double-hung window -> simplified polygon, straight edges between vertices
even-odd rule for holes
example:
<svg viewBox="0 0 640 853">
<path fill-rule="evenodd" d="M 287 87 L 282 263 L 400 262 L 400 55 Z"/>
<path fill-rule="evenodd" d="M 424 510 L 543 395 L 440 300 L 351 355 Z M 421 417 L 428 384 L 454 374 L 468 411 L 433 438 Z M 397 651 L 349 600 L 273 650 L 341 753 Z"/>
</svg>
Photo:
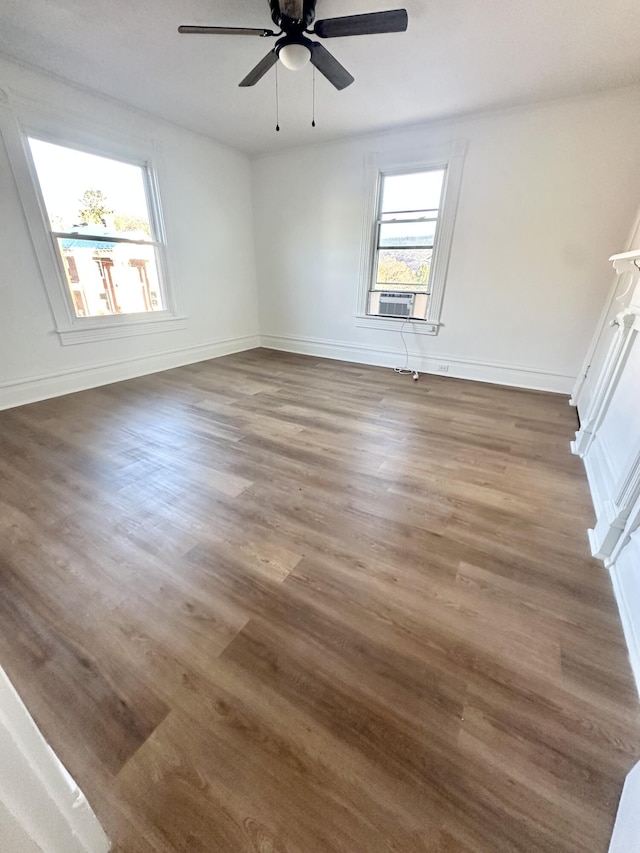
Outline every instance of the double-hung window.
<svg viewBox="0 0 640 853">
<path fill-rule="evenodd" d="M 15 96 L 11 109 L 0 109 L 0 131 L 19 193 L 57 334 L 63 346 L 186 329 L 188 320 L 181 311 L 177 269 L 172 262 L 160 201 L 158 169 L 162 169 L 162 150 L 154 140 L 134 133 L 119 134 L 108 124 L 101 125 L 76 113 L 63 116 L 43 103 L 35 104 Z"/>
<path fill-rule="evenodd" d="M 402 317 L 422 320 L 426 319 L 430 288 L 430 276 L 445 174 L 444 168 L 423 171 L 398 174 L 382 174 L 376 226 L 375 254 L 368 310 L 370 315 Z"/>
<path fill-rule="evenodd" d="M 162 243 L 158 238 L 147 172 L 144 165 L 119 161 L 30 137 L 28 141 L 46 211 L 51 240 L 67 287 L 67 296 L 76 318 L 99 318 L 117 315 L 143 315 L 162 311 L 166 308 L 162 272 Z"/>
<path fill-rule="evenodd" d="M 436 335 L 439 326 L 465 151 L 465 142 L 457 141 L 430 163 L 408 163 L 370 164 L 368 182 L 375 192 L 365 213 L 361 308 L 356 324 L 376 328 L 390 328 L 399 321 L 411 323 L 414 331 Z"/>
</svg>

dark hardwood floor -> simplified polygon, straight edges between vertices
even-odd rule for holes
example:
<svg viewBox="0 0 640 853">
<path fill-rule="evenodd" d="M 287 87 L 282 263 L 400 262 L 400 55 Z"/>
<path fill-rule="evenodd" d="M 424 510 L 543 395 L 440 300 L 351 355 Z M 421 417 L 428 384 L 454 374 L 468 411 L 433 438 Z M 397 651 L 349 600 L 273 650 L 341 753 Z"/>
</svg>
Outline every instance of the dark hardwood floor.
<svg viewBox="0 0 640 853">
<path fill-rule="evenodd" d="M 568 453 L 576 416 L 563 397 L 424 375 L 418 383 L 387 370 L 256 350 L 0 413 L 0 661 L 53 747 L 87 795 L 118 851 L 243 853 L 499 853 L 503 851 L 605 852 L 625 774 L 640 755 L 640 710 L 607 571 L 589 556 L 585 531 L 593 519 L 582 463 Z"/>
</svg>

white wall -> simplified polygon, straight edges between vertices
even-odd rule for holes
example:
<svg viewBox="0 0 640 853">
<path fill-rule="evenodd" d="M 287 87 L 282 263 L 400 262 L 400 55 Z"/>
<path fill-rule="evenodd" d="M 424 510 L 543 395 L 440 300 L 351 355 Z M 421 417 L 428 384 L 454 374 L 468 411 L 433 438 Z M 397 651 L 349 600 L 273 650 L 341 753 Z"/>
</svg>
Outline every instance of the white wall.
<svg viewBox="0 0 640 853">
<path fill-rule="evenodd" d="M 581 418 L 586 416 L 593 401 L 599 375 L 603 367 L 606 356 L 616 332 L 615 317 L 629 305 L 633 294 L 632 277 L 631 273 L 620 274 L 612 272 L 610 288 L 604 303 L 593 335 L 572 393 L 572 402 L 577 408 Z M 615 253 L 640 250 L 640 215 L 638 215 L 631 230 L 630 238 L 619 246 Z"/>
<path fill-rule="evenodd" d="M 4 845 L 4 849 L 12 851 L 15 853 L 42 853 L 41 849 L 31 838 L 25 829 L 18 822 L 9 810 L 0 801 L 0 842 Z"/>
<path fill-rule="evenodd" d="M 54 323 L 4 145 L 0 138 L 0 287 L 3 299 L 0 314 L 0 407 L 61 393 L 258 345 L 258 320 L 254 257 L 250 167 L 246 157 L 210 140 L 0 59 L 0 90 L 32 102 L 31 109 L 37 111 L 40 104 L 56 111 L 63 126 L 66 116 L 83 115 L 105 134 L 114 133 L 153 139 L 160 149 L 160 190 L 173 266 L 178 272 L 184 312 L 188 317 L 186 329 L 63 347 L 54 331 Z"/>
<path fill-rule="evenodd" d="M 0 670 L 0 801 L 0 851 L 11 853 L 107 853 L 110 845 L 86 799 L 43 738 L 1 667 Z"/>
<path fill-rule="evenodd" d="M 398 333 L 360 328 L 355 326 L 364 199 L 364 159 L 369 153 L 406 155 L 415 161 L 426 148 L 456 139 L 467 139 L 468 147 L 439 337 L 413 335 L 409 345 L 421 367 L 432 370 L 439 362 L 449 366 L 449 374 L 569 392 L 578 373 L 611 278 L 607 257 L 626 243 L 638 202 L 640 155 L 633 140 L 640 128 L 640 88 L 506 111 L 262 157 L 253 163 L 257 262 L 263 342 L 273 347 L 391 365 L 405 360 Z"/>
<path fill-rule="evenodd" d="M 628 775 L 624 787 L 609 849 L 609 853 L 636 853 L 640 848 L 640 762 Z"/>
<path fill-rule="evenodd" d="M 620 277 L 605 303 L 603 314 L 604 318 L 615 317 L 615 326 L 599 327 L 590 355 L 593 377 L 573 394 L 578 400 L 581 422 L 572 450 L 583 458 L 595 509 L 596 523 L 588 533 L 593 555 L 603 560 L 610 572 L 636 684 L 640 693 L 640 272 L 640 247 L 635 251 L 615 258 L 613 262 Z M 610 849 L 611 853 L 640 850 L 640 764 L 627 777 Z"/>
<path fill-rule="evenodd" d="M 63 123 L 66 114 L 84 114 L 100 127 L 155 139 L 162 149 L 161 190 L 170 246 L 188 320 L 186 329 L 64 347 L 59 341 L 4 146 L 0 145 L 0 408 L 258 345 L 260 332 L 265 345 L 392 366 L 405 359 L 398 333 L 355 327 L 363 220 L 365 156 L 372 152 L 418 158 L 425 147 L 463 138 L 468 145 L 440 336 L 409 335 L 409 346 L 420 369 L 448 366 L 449 374 L 569 392 L 577 374 L 610 279 L 605 258 L 624 247 L 637 203 L 634 191 L 640 180 L 640 157 L 630 141 L 640 128 L 640 90 L 636 88 L 290 151 L 257 159 L 252 167 L 242 154 L 116 103 L 0 59 L 0 89 L 56 108 Z M 260 323 L 257 314 L 256 269 L 260 296 Z"/>
</svg>

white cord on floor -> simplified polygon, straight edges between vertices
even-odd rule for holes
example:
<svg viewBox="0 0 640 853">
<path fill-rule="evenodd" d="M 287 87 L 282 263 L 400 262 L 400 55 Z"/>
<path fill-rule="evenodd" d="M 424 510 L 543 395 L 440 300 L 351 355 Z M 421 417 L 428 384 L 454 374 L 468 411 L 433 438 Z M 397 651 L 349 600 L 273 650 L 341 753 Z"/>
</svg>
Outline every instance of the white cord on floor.
<svg viewBox="0 0 640 853">
<path fill-rule="evenodd" d="M 399 367 L 393 368 L 394 372 L 403 375 L 412 375 L 414 380 L 417 381 L 419 377 L 419 372 L 408 367 L 409 360 L 409 356 L 407 344 L 404 335 L 404 331 L 407 321 L 405 319 L 400 329 L 400 333 L 405 351 L 405 363 L 404 367 Z"/>
</svg>

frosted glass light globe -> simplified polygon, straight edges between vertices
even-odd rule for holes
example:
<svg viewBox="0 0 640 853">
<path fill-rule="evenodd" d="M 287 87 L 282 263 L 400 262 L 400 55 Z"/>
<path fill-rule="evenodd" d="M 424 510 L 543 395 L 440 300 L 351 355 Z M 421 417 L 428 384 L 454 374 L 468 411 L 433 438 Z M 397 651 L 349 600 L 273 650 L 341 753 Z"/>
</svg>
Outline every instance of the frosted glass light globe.
<svg viewBox="0 0 640 853">
<path fill-rule="evenodd" d="M 288 69 L 294 71 L 299 70 L 305 66 L 309 61 L 312 54 L 307 46 L 300 44 L 289 44 L 283 46 L 280 50 L 278 56 L 283 65 Z"/>
</svg>

